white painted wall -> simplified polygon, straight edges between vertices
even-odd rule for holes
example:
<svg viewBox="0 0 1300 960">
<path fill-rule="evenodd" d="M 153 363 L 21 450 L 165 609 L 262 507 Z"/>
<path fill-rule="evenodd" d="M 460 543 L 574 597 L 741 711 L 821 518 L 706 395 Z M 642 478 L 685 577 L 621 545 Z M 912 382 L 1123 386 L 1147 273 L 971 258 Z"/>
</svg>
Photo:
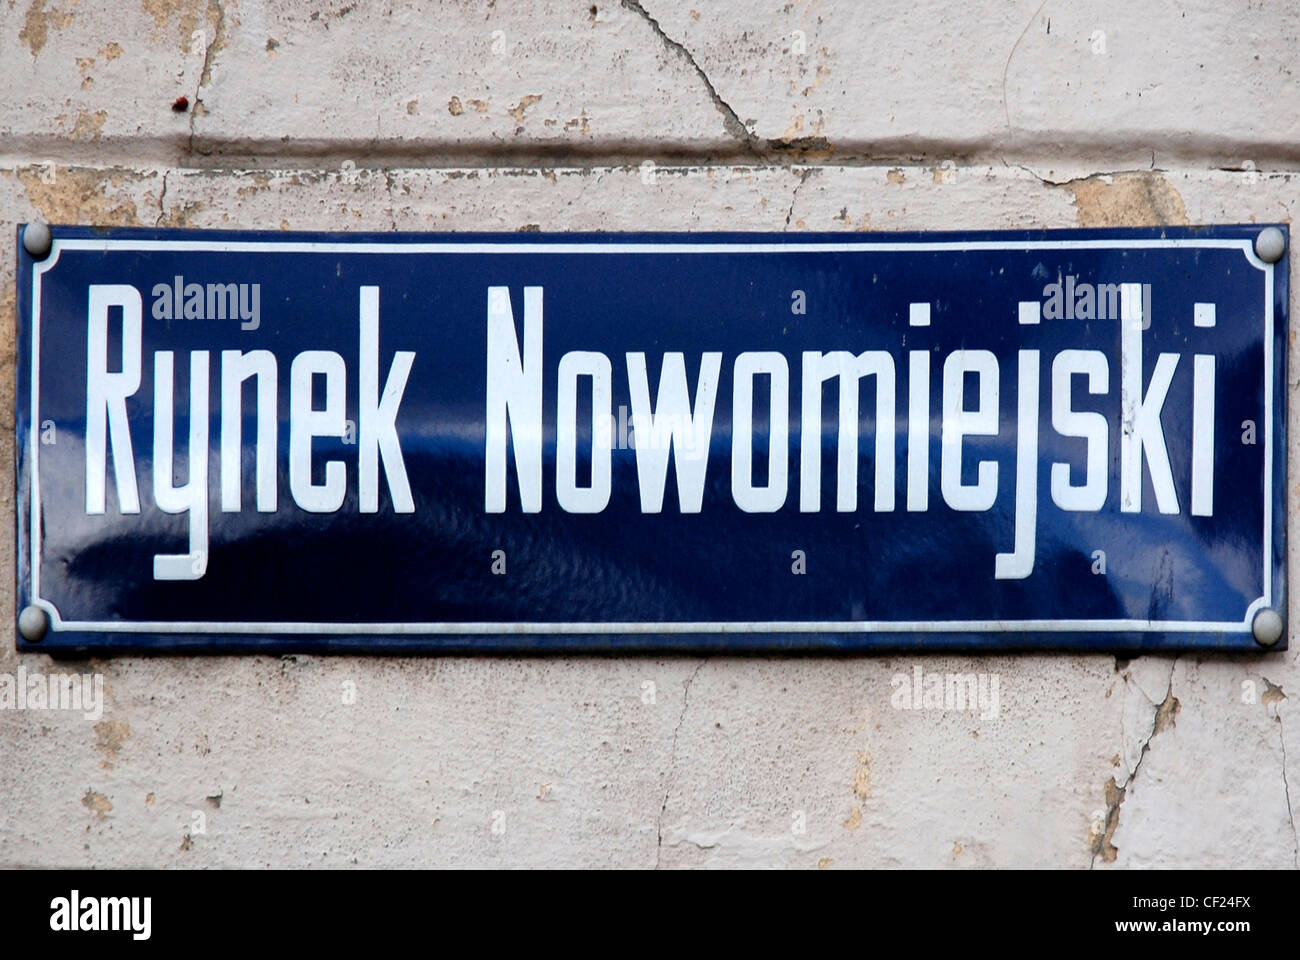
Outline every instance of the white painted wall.
<svg viewBox="0 0 1300 960">
<path fill-rule="evenodd" d="M 334 0 L 0 0 L 0 217 L 9 224 L 0 261 L 0 316 L 13 317 L 13 224 L 35 218 L 65 223 L 344 230 L 899 230 L 1290 221 L 1300 201 L 1300 87 L 1295 76 L 1300 6 L 1246 0 L 1019 0 L 980 4 L 675 0 L 431 4 Z M 0 712 L 0 866 L 512 865 L 683 866 L 1300 866 L 1294 813 L 1300 800 L 1300 649 L 1256 656 L 937 656 L 933 657 L 123 658 L 78 665 L 106 676 L 108 705 L 98 723 L 68 713 Z M 891 677 L 923 670 L 997 674 L 999 715 L 890 709 Z M 4 333 L 0 390 L 0 499 L 12 519 L 12 339 Z M 0 673 L 49 670 L 48 657 L 17 654 L 0 643 Z M 2 539 L 3 576 L 13 579 L 12 538 Z M 0 591 L 0 621 L 13 622 L 12 594 Z"/>
</svg>

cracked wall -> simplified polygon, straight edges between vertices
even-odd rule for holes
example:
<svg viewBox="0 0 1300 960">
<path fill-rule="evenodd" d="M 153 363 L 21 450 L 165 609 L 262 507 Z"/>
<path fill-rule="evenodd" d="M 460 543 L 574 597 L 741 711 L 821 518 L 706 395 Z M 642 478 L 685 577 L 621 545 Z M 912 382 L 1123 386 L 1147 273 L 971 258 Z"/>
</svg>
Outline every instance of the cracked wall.
<svg viewBox="0 0 1300 960">
<path fill-rule="evenodd" d="M 1300 10 L 1244 2 L 1151 10 L 1110 3 L 1012 2 L 974 18 L 949 5 L 763 1 L 745 4 L 635 0 L 472 5 L 156 0 L 111 6 L 80 0 L 0 2 L 0 57 L 12 86 L 0 103 L 0 208 L 5 220 L 237 229 L 514 231 L 645 230 L 884 231 L 1291 221 L 1298 199 L 1300 92 L 1291 74 Z M 124 658 L 71 665 L 106 677 L 104 716 L 0 712 L 0 864 L 62 866 L 426 865 L 924 867 L 1300 866 L 1295 827 L 1297 651 L 1256 656 L 1146 656 L 1126 661 L 1099 655 L 814 657 Z M 923 671 L 997 674 L 1002 695 L 998 715 L 893 708 L 891 679 Z M 12 340 L 1 349 L 0 503 L 12 519 Z M 49 669 L 49 660 L 2 645 L 0 673 Z M 13 317 L 13 246 L 0 261 L 0 311 Z M 13 622 L 13 596 L 2 596 L 0 615 Z M 12 577 L 12 543 L 0 555 Z"/>
</svg>

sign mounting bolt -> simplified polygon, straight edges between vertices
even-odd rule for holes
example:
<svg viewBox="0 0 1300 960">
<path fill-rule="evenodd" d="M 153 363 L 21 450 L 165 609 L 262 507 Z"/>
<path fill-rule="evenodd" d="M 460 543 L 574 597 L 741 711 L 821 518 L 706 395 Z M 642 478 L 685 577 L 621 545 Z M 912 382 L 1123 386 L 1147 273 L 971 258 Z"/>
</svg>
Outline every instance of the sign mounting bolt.
<svg viewBox="0 0 1300 960">
<path fill-rule="evenodd" d="M 1274 263 L 1280 260 L 1285 250 L 1285 237 L 1282 231 L 1276 227 L 1268 227 L 1261 231 L 1256 238 L 1254 243 L 1255 251 L 1260 259 L 1268 263 Z"/>
<path fill-rule="evenodd" d="M 18 618 L 18 629 L 24 639 L 32 643 L 39 643 L 45 636 L 49 627 L 49 617 L 43 609 L 33 605 L 29 605 L 22 610 Z"/>
<path fill-rule="evenodd" d="M 1275 609 L 1263 609 L 1253 619 L 1252 629 L 1254 637 L 1261 646 L 1271 647 L 1282 637 L 1284 626 L 1282 615 Z"/>
<path fill-rule="evenodd" d="M 39 221 L 27 224 L 23 233 L 23 243 L 25 250 L 36 260 L 44 259 L 49 253 L 52 246 L 52 236 L 48 224 Z"/>
</svg>

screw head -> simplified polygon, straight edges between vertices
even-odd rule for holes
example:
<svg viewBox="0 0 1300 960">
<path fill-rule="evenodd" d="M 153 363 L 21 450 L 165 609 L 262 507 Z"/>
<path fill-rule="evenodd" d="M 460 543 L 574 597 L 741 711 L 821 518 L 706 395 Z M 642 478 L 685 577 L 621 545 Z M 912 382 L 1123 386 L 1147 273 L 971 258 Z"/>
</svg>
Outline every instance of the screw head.
<svg viewBox="0 0 1300 960">
<path fill-rule="evenodd" d="M 1263 609 L 1255 616 L 1252 626 L 1253 635 L 1259 644 L 1266 647 L 1274 645 L 1283 636 L 1284 624 L 1282 616 L 1276 609 Z"/>
<path fill-rule="evenodd" d="M 23 234 L 23 244 L 26 251 L 35 259 L 42 259 L 49 254 L 52 246 L 52 235 L 48 224 L 39 221 L 26 225 Z"/>
<path fill-rule="evenodd" d="M 1268 263 L 1274 263 L 1280 260 L 1285 251 L 1286 241 L 1283 233 L 1278 227 L 1268 227 L 1261 231 L 1255 239 L 1255 251 L 1261 260 Z"/>
<path fill-rule="evenodd" d="M 30 605 L 22 610 L 18 618 L 18 629 L 23 638 L 29 642 L 38 643 L 43 639 L 49 628 L 49 617 L 43 609 Z"/>
</svg>

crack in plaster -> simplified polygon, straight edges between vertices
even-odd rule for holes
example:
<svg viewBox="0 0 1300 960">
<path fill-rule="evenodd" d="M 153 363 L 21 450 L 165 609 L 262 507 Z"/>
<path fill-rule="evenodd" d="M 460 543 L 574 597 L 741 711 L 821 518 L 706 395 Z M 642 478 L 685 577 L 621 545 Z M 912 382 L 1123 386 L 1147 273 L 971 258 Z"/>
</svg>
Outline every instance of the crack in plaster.
<svg viewBox="0 0 1300 960">
<path fill-rule="evenodd" d="M 1274 718 L 1278 724 L 1278 732 L 1282 758 L 1281 771 L 1284 788 L 1284 796 L 1286 803 L 1289 823 L 1293 841 L 1293 860 L 1296 867 L 1300 870 L 1300 837 L 1297 833 L 1294 810 L 1291 799 L 1287 769 L 1288 762 L 1282 717 L 1280 712 L 1275 714 Z M 1272 683 L 1267 677 L 1262 677 L 1270 690 L 1276 689 L 1280 695 L 1280 699 L 1287 699 L 1280 686 Z"/>
<path fill-rule="evenodd" d="M 201 90 L 210 83 L 212 66 L 216 55 L 224 46 L 226 18 L 225 6 L 220 0 L 213 0 L 217 13 L 217 17 L 211 42 L 205 42 L 203 63 L 199 75 L 189 116 L 189 138 L 186 152 L 193 155 L 196 132 L 196 121 L 203 103 L 200 96 Z"/>
<path fill-rule="evenodd" d="M 589 189 L 594 186 L 598 187 L 610 169 L 602 169 L 597 171 L 593 171 L 585 175 L 582 185 L 577 195 L 565 204 L 565 209 L 572 207 L 575 203 L 579 203 L 579 209 L 582 209 L 580 202 L 586 195 Z M 630 168 L 623 168 L 623 172 L 630 172 Z M 553 175 L 555 170 L 551 170 Z"/>
<path fill-rule="evenodd" d="M 1089 868 L 1094 869 L 1098 855 L 1102 856 L 1103 861 L 1109 862 L 1114 859 L 1113 855 L 1108 859 L 1105 854 L 1107 847 L 1116 850 L 1112 841 L 1119 822 L 1119 812 L 1129 789 L 1134 782 L 1155 737 L 1172 723 L 1181 705 L 1173 693 L 1173 684 L 1177 661 L 1176 655 L 1172 660 L 1166 695 L 1160 704 L 1156 705 L 1153 715 L 1151 731 L 1142 742 L 1137 761 L 1122 785 L 1115 785 L 1113 777 L 1107 784 L 1107 808 L 1102 831 L 1093 843 Z"/>
<path fill-rule="evenodd" d="M 1278 729 L 1282 755 L 1282 761 L 1281 770 L 1284 787 L 1284 796 L 1286 801 L 1289 824 L 1293 839 L 1293 860 L 1297 869 L 1300 869 L 1300 838 L 1298 838 L 1294 814 L 1289 787 L 1289 781 L 1287 773 L 1287 755 L 1281 717 L 1277 716 L 1277 721 L 1279 725 Z"/>
<path fill-rule="evenodd" d="M 161 189 L 158 200 L 158 215 L 155 222 L 155 227 L 160 226 L 165 216 L 165 199 L 168 188 L 168 180 L 172 171 L 170 169 L 163 172 L 163 176 Z"/>
<path fill-rule="evenodd" d="M 1007 92 L 1007 79 L 1010 65 L 1018 48 L 1031 27 L 1047 4 L 1048 0 L 1043 0 L 1026 23 L 1009 52 L 1003 67 L 1001 80 L 1002 96 L 1006 126 L 1012 129 Z"/>
<path fill-rule="evenodd" d="M 755 145 L 754 137 L 729 104 L 723 100 L 707 75 L 684 45 L 666 35 L 657 19 L 651 16 L 639 0 L 621 0 L 623 7 L 636 14 L 648 23 L 652 30 L 665 46 L 681 57 L 698 76 L 715 108 L 721 114 L 725 131 L 740 142 L 757 158 L 762 157 Z"/>
<path fill-rule="evenodd" d="M 682 708 L 673 732 L 672 744 L 670 750 L 669 767 L 665 783 L 664 795 L 659 813 L 656 819 L 656 829 L 657 839 L 655 869 L 660 869 L 663 839 L 662 823 L 670 797 L 671 789 L 676 771 L 677 748 L 679 736 L 689 705 L 689 695 L 691 686 L 709 658 L 704 657 L 691 674 L 683 683 L 683 695 Z"/>
<path fill-rule="evenodd" d="M 1157 168 L 1155 164 L 1155 152 L 1152 151 L 1150 165 L 1146 168 L 1130 168 L 1094 171 L 1083 175 L 1057 180 L 1045 177 L 1028 165 L 1018 162 L 1010 163 L 1003 157 L 998 157 L 1003 166 L 1008 168 L 1015 167 L 1029 174 L 1044 186 L 1066 188 L 1095 179 L 1109 177 L 1119 177 L 1129 175 L 1141 175 L 1154 172 L 1163 174 L 1168 171 L 1164 168 Z"/>
<path fill-rule="evenodd" d="M 803 186 L 812 175 L 818 171 L 815 169 L 804 169 L 799 172 L 799 182 L 795 185 L 788 210 L 784 222 L 784 229 L 788 230 L 790 225 L 798 193 Z"/>
<path fill-rule="evenodd" d="M 393 191 L 394 185 L 394 177 L 391 168 L 385 168 L 383 172 L 389 204 L 390 223 L 390 227 L 393 232 L 397 232 L 396 213 Z"/>
</svg>

